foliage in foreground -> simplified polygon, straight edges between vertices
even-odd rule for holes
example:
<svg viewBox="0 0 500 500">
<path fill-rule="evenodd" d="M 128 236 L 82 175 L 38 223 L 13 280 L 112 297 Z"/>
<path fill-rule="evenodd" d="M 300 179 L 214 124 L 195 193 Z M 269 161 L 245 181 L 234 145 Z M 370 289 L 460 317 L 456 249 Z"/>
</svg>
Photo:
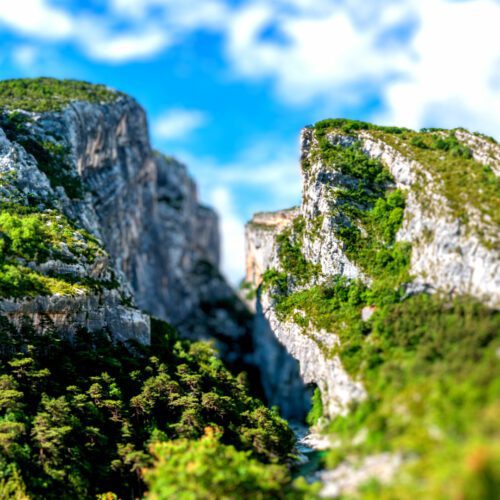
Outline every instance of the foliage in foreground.
<svg viewBox="0 0 500 500">
<path fill-rule="evenodd" d="M 207 344 L 178 341 L 174 332 L 167 324 L 153 320 L 153 337 L 151 347 L 135 345 L 132 351 L 122 345 L 110 343 L 105 332 L 93 335 L 81 331 L 71 344 L 53 333 L 37 334 L 27 324 L 19 333 L 3 320 L 0 332 L 0 497 L 26 494 L 32 498 L 90 498 L 99 493 L 112 491 L 124 499 L 141 495 L 146 491 L 140 471 L 152 463 L 148 448 L 150 443 L 175 439 L 195 440 L 203 436 L 206 426 L 224 430 L 219 442 L 249 452 L 248 460 L 259 460 L 266 463 L 286 460 L 293 447 L 293 434 L 281 418 L 249 395 L 243 381 L 231 375 Z"/>
<path fill-rule="evenodd" d="M 148 498 L 157 499 L 200 499 L 241 498 L 256 499 L 279 498 L 313 498 L 318 486 L 309 486 L 301 479 L 292 484 L 287 468 L 282 465 L 265 465 L 251 457 L 250 452 L 237 451 L 233 446 L 220 443 L 220 434 L 216 429 L 207 428 L 203 437 L 199 440 L 182 439 L 169 442 L 153 444 L 152 449 L 155 460 L 154 467 L 145 471 L 145 479 L 149 487 Z"/>
</svg>

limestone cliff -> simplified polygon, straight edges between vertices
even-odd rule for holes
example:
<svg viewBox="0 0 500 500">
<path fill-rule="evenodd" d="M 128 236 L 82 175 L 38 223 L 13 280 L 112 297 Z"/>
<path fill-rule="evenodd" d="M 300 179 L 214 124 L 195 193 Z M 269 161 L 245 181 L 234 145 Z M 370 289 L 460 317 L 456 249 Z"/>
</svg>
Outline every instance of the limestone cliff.
<svg viewBox="0 0 500 500">
<path fill-rule="evenodd" d="M 18 254 L 10 256 L 11 263 L 36 268 L 37 274 L 72 283 L 76 288 L 69 293 L 56 293 L 49 289 L 35 297 L 2 298 L 0 308 L 10 318 L 19 322 L 25 313 L 41 325 L 43 317 L 69 332 L 81 327 L 92 329 L 108 328 L 113 336 L 148 342 L 149 320 L 142 311 L 170 322 L 189 338 L 215 338 L 224 355 L 233 360 L 241 355 L 240 346 L 247 334 L 248 313 L 219 272 L 219 237 L 217 216 L 211 209 L 199 204 L 195 184 L 182 164 L 153 150 L 150 144 L 145 113 L 133 98 L 109 89 L 72 82 L 55 83 L 50 80 L 35 80 L 30 85 L 44 87 L 51 97 L 40 110 L 41 100 L 5 103 L 0 132 L 1 202 L 13 212 L 15 204 L 27 213 L 52 214 L 44 223 L 51 224 L 50 217 L 63 218 L 66 229 L 82 232 L 82 240 L 92 240 L 98 255 L 90 264 L 87 257 L 70 252 L 64 260 L 59 254 L 64 242 L 57 242 L 50 257 L 32 256 L 41 263 L 36 264 Z M 57 84 L 63 92 L 72 91 L 65 99 L 49 90 Z M 90 276 L 94 282 L 84 285 Z"/>
<path fill-rule="evenodd" d="M 395 240 L 411 243 L 410 281 L 405 285 L 408 290 L 443 290 L 449 293 L 473 295 L 495 307 L 500 306 L 500 275 L 497 228 L 491 219 L 495 212 L 495 199 L 487 200 L 481 207 L 466 189 L 457 200 L 452 197 L 453 182 L 448 181 L 435 165 L 444 162 L 444 158 L 422 158 L 422 152 L 429 153 L 414 139 L 404 139 L 398 129 L 395 134 L 382 128 L 368 128 L 351 134 L 333 126 L 321 139 L 346 150 L 356 144 L 368 159 L 379 161 L 390 171 L 389 189 L 401 189 L 406 195 L 404 216 Z M 308 284 L 325 282 L 335 276 L 371 281 L 370 273 L 359 265 L 344 251 L 346 244 L 338 234 L 347 221 L 345 200 L 336 194 L 359 183 L 358 179 L 345 173 L 325 156 L 319 143 L 317 130 L 311 127 L 303 130 L 301 140 L 303 190 L 301 208 L 273 213 L 259 213 L 246 225 L 247 269 L 246 281 L 256 288 L 261 284 L 263 275 L 267 269 L 282 269 L 276 237 L 300 218 L 304 226 L 299 236 L 301 249 L 306 262 L 318 267 Z M 364 392 L 361 382 L 349 380 L 337 357 L 326 358 L 321 354 L 322 346 L 338 342 L 334 335 L 315 331 L 305 333 L 296 323 L 278 320 L 274 309 L 271 291 L 265 290 L 259 297 L 257 309 L 265 317 L 258 319 L 257 324 L 268 323 L 280 344 L 268 342 L 259 349 L 262 326 L 256 330 L 257 358 L 269 357 L 269 351 L 284 346 L 299 363 L 303 382 L 321 387 L 327 415 L 332 416 L 345 410 L 351 401 L 363 398 Z M 498 167 L 500 147 L 489 139 L 459 129 L 455 134 L 458 143 L 470 148 L 467 160 L 479 176 L 484 167 L 491 177 Z M 258 363 L 268 372 L 264 384 L 269 386 L 268 395 L 276 404 L 286 407 L 290 404 L 285 395 L 270 386 L 279 386 L 280 373 L 276 373 L 276 366 L 262 361 Z M 307 283 L 298 283 L 292 273 L 287 284 L 291 290 L 300 290 Z M 437 131 L 438 136 L 446 137 L 446 131 Z M 300 398 L 294 402 L 300 404 Z"/>
<path fill-rule="evenodd" d="M 423 423 L 399 397 L 379 392 L 392 380 L 387 374 L 397 366 L 413 366 L 412 356 L 420 349 L 427 365 L 406 380 L 402 374 L 394 393 L 411 394 L 415 381 L 423 377 L 429 385 L 436 379 L 425 379 L 437 362 L 449 369 L 454 350 L 467 352 L 477 331 L 490 339 L 477 345 L 474 357 L 486 364 L 496 341 L 500 298 L 498 179 L 499 145 L 492 139 L 460 129 L 451 131 L 433 129 L 418 132 L 343 120 L 326 120 L 301 131 L 302 202 L 299 209 L 258 215 L 246 225 L 248 287 L 257 289 L 255 333 L 256 358 L 263 372 L 264 387 L 269 399 L 293 416 L 308 409 L 307 398 L 312 386 L 320 389 L 322 418 L 343 423 L 329 439 L 336 444 L 337 454 L 348 453 L 338 470 L 323 474 L 326 496 L 352 491 L 374 474 L 391 480 L 405 453 L 392 455 L 367 454 L 371 425 L 362 422 L 371 418 L 389 419 L 388 414 L 433 430 L 431 409 L 420 410 L 427 416 Z M 391 449 L 393 434 L 387 431 L 385 446 Z M 495 381 L 495 370 L 487 368 L 489 383 Z M 357 407 L 363 409 L 350 420 L 347 414 Z M 279 366 L 269 361 L 278 357 L 288 360 Z M 350 424 L 353 434 L 349 439 L 342 437 Z M 363 477 L 343 484 L 345 470 L 350 478 Z M 447 344 L 449 332 L 455 336 L 453 347 Z M 286 393 L 279 389 L 284 384 L 295 389 Z M 437 358 L 429 354 L 436 349 L 441 353 Z M 457 403 L 457 416 L 464 409 Z M 418 337 L 410 342 L 413 329 Z M 351 451 L 360 450 L 355 460 Z M 474 311 L 471 321 L 466 310 Z"/>
</svg>

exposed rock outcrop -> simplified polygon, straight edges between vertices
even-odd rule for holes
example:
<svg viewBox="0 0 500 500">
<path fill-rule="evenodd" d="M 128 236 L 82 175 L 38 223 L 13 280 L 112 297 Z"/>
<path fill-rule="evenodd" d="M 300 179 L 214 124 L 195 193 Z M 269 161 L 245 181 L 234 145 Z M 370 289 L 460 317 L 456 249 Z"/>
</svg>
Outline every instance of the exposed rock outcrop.
<svg viewBox="0 0 500 500">
<path fill-rule="evenodd" d="M 497 226 L 492 220 L 495 201 L 476 203 L 473 194 L 451 192 L 455 182 L 446 177 L 454 167 L 458 176 L 463 173 L 453 163 L 445 173 L 439 165 L 445 161 L 444 153 L 429 153 L 426 145 L 418 145 L 417 140 L 404 139 L 399 130 L 394 132 L 374 127 L 367 127 L 353 133 L 333 128 L 320 138 L 335 147 L 349 148 L 355 145 L 370 159 L 382 162 L 393 177 L 387 189 L 400 189 L 407 198 L 401 226 L 395 240 L 411 244 L 411 283 L 407 284 L 408 294 L 424 290 L 474 296 L 493 307 L 500 306 L 500 275 Z M 323 155 L 317 130 L 311 126 L 301 133 L 303 190 L 301 208 L 272 214 L 259 214 L 246 225 L 247 251 L 247 281 L 257 288 L 261 283 L 263 274 L 267 269 L 283 270 L 276 238 L 286 227 L 291 228 L 294 219 L 302 218 L 305 227 L 297 239 L 305 260 L 319 269 L 306 283 L 299 284 L 293 275 L 288 276 L 288 289 L 297 291 L 317 283 L 328 282 L 334 278 L 359 279 L 370 285 L 372 277 L 345 252 L 346 244 L 339 231 L 350 224 L 341 194 L 347 189 L 356 189 L 358 180 L 347 175 Z M 332 355 L 332 346 L 336 341 L 335 331 L 323 334 L 279 317 L 273 296 L 276 291 L 266 286 L 257 298 L 257 325 L 269 324 L 275 336 L 263 335 L 261 326 L 255 329 L 256 356 L 264 372 L 265 385 L 269 399 L 283 408 L 288 408 L 287 396 L 279 392 L 280 373 L 267 362 L 270 353 L 284 348 L 300 365 L 301 379 L 307 384 L 317 385 L 321 390 L 325 414 L 329 417 L 344 413 L 352 402 L 363 400 L 365 394 L 362 381 L 349 378 L 336 355 Z M 458 129 L 452 138 L 454 147 L 467 147 L 456 154 L 464 154 L 473 175 L 486 164 L 490 177 L 498 162 L 498 145 L 482 137 Z M 363 319 L 369 319 L 374 309 L 365 307 Z M 438 130 L 436 137 L 448 138 L 447 132 Z M 289 379 L 289 369 L 284 367 L 284 379 Z M 303 396 L 295 395 L 293 400 L 300 404 Z"/>
<path fill-rule="evenodd" d="M 111 289 L 97 292 L 79 290 L 79 297 L 49 297 L 1 302 L 2 311 L 12 317 L 29 312 L 37 324 L 41 324 L 36 315 L 46 315 L 57 325 L 78 325 L 93 329 L 107 327 L 116 338 L 133 338 L 142 342 L 148 342 L 148 319 L 140 310 L 170 322 L 185 336 L 198 339 L 214 339 L 228 360 L 240 359 L 248 334 L 249 314 L 219 272 L 219 239 L 218 220 L 215 212 L 199 203 L 195 185 L 184 165 L 153 150 L 150 144 L 145 113 L 135 100 L 117 92 L 106 102 L 75 101 L 53 111 L 5 113 L 2 123 L 8 138 L 0 128 L 0 164 L 2 175 L 2 201 L 33 206 L 33 195 L 40 210 L 53 209 L 96 238 L 106 260 L 102 265 L 100 280 L 112 278 L 118 282 Z M 80 274 L 91 278 L 87 263 L 76 259 L 71 270 L 56 259 L 52 274 L 78 274 L 77 266 L 83 266 Z M 42 162 L 56 159 L 63 163 L 65 178 L 53 177 Z M 48 274 L 47 263 L 42 263 L 38 271 Z"/>
</svg>

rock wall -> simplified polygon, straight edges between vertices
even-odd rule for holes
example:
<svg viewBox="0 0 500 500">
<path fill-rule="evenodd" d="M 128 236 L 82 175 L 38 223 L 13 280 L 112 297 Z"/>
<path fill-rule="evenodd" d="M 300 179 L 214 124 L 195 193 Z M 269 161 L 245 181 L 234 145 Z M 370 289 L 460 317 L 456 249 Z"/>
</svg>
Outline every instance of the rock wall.
<svg viewBox="0 0 500 500">
<path fill-rule="evenodd" d="M 464 221 L 454 215 L 453 201 L 444 196 L 440 180 L 430 165 L 417 160 L 408 144 L 404 144 L 397 133 L 387 138 L 368 129 L 353 134 L 336 131 L 328 133 L 327 141 L 345 148 L 357 143 L 369 158 L 380 160 L 389 170 L 394 180 L 393 188 L 399 188 L 407 194 L 402 227 L 397 234 L 397 240 L 409 242 L 412 248 L 410 272 L 413 281 L 407 286 L 408 294 L 424 290 L 473 296 L 493 307 L 500 306 L 500 279 L 498 234 L 493 234 L 491 221 L 472 206 L 467 206 L 468 219 Z M 246 227 L 247 249 L 247 281 L 256 287 L 260 285 L 263 273 L 268 269 L 281 270 L 276 236 L 299 215 L 306 222 L 301 244 L 302 252 L 307 261 L 319 266 L 320 271 L 309 284 L 298 286 L 289 281 L 293 291 L 342 276 L 351 279 L 360 279 L 369 284 L 372 280 L 345 254 L 345 246 L 338 234 L 339 227 L 345 224 L 344 208 L 335 194 L 345 188 L 352 188 L 356 181 L 325 161 L 320 150 L 317 132 L 313 127 L 302 130 L 301 151 L 303 184 L 302 201 L 299 210 L 257 216 Z M 265 288 L 257 296 L 257 326 L 254 330 L 256 357 L 261 367 L 269 399 L 287 411 L 290 405 L 288 397 L 300 405 L 305 396 L 300 393 L 300 380 L 292 382 L 298 393 L 287 395 L 280 392 L 279 387 L 290 378 L 288 364 L 281 370 L 269 366 L 270 353 L 283 349 L 299 363 L 300 379 L 307 385 L 316 385 L 321 389 L 325 416 L 330 417 L 345 413 L 352 402 L 361 400 L 366 396 L 362 381 L 349 378 L 338 357 L 331 355 L 332 343 L 337 342 L 335 332 L 320 332 L 280 319 L 276 311 L 272 289 Z M 471 155 L 479 165 L 490 165 L 493 171 L 497 170 L 500 153 L 497 144 L 459 129 L 456 133 L 457 139 L 471 149 Z M 275 333 L 272 338 L 260 325 L 266 325 Z M 363 311 L 363 319 L 368 319 L 372 311 Z"/>
<path fill-rule="evenodd" d="M 61 324 L 79 324 L 95 329 L 107 325 L 118 338 L 132 337 L 142 341 L 148 340 L 148 319 L 139 310 L 171 322 L 187 337 L 198 339 L 214 339 L 225 355 L 231 360 L 240 359 L 248 334 L 249 314 L 219 272 L 219 242 L 218 218 L 214 211 L 198 202 L 195 184 L 182 164 L 153 150 L 150 144 L 145 113 L 135 100 L 120 93 L 112 102 L 96 104 L 81 101 L 69 103 L 62 111 L 39 113 L 21 112 L 32 134 L 40 143 L 50 141 L 66 151 L 71 174 L 81 179 L 85 195 L 70 198 L 62 187 L 53 187 L 33 156 L 29 155 L 10 133 L 12 141 L 3 136 L 0 164 L 17 178 L 11 185 L 22 191 L 25 203 L 30 192 L 55 204 L 56 208 L 99 240 L 108 260 L 105 267 L 121 282 L 119 288 L 91 297 L 61 300 L 52 298 L 2 302 L 2 309 L 11 315 L 40 310 Z M 72 303 L 76 310 L 73 319 L 62 319 L 73 310 Z M 5 193 L 5 200 L 11 200 L 14 193 Z M 110 318 L 111 309 L 118 318 Z M 137 323 L 142 323 L 140 334 Z M 98 313 L 104 307 L 107 312 Z"/>
<path fill-rule="evenodd" d="M 292 209 L 273 212 L 262 212 L 254 215 L 251 221 L 249 221 L 245 228 L 246 254 L 246 282 L 251 283 L 255 286 L 260 285 L 264 273 L 271 265 L 275 256 L 274 247 L 273 249 L 275 235 L 288 225 L 299 213 L 299 208 L 292 208 Z"/>
</svg>

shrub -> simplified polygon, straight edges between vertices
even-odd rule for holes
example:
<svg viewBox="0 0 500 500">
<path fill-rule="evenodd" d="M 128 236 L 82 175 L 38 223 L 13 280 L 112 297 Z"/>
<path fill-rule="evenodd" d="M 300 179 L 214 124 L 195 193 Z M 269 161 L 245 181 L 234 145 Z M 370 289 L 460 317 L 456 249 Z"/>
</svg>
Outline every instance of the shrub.
<svg viewBox="0 0 500 500">
<path fill-rule="evenodd" d="M 323 404 L 321 395 L 321 391 L 316 387 L 313 394 L 312 399 L 312 403 L 311 408 L 306 418 L 306 423 L 311 426 L 316 425 L 321 417 L 323 416 Z"/>
<path fill-rule="evenodd" d="M 153 444 L 152 451 L 155 461 L 154 466 L 144 472 L 146 482 L 149 487 L 149 497 L 154 499 L 179 498 L 217 499 L 222 498 L 284 498 L 285 487 L 291 482 L 287 469 L 280 465 L 265 465 L 252 458 L 249 452 L 238 451 L 232 446 L 223 445 L 220 441 L 220 436 L 214 428 L 207 427 L 204 436 L 198 440 L 189 440 L 185 439 Z"/>
</svg>

